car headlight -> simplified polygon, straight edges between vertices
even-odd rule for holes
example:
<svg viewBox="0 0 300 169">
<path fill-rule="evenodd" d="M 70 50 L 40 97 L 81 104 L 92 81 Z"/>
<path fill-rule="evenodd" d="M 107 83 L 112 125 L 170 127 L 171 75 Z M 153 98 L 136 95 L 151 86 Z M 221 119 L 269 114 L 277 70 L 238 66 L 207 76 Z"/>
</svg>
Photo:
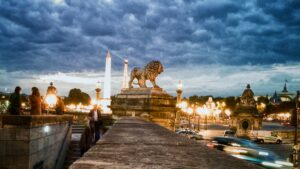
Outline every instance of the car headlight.
<svg viewBox="0 0 300 169">
<path fill-rule="evenodd" d="M 283 166 L 280 164 L 278 164 L 270 162 L 262 162 L 262 165 L 270 167 L 272 167 L 279 168 Z"/>
<path fill-rule="evenodd" d="M 235 143 L 229 143 L 233 146 L 240 147 L 242 145 Z"/>
<path fill-rule="evenodd" d="M 276 165 L 277 164 L 288 166 L 291 166 L 292 168 L 293 164 L 292 163 L 283 161 L 275 161 Z"/>
<path fill-rule="evenodd" d="M 264 156 L 268 156 L 270 154 L 267 152 L 259 151 L 259 155 Z"/>
<path fill-rule="evenodd" d="M 234 149 L 229 151 L 232 151 L 230 152 L 237 153 L 241 153 L 245 154 L 249 152 L 248 151 L 241 149 Z"/>
</svg>

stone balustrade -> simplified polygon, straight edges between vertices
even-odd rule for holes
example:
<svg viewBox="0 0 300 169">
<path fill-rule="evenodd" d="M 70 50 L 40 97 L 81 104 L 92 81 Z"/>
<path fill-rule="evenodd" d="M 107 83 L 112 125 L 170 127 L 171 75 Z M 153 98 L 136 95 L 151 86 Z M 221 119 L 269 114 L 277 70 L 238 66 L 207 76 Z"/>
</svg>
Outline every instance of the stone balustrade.
<svg viewBox="0 0 300 169">
<path fill-rule="evenodd" d="M 70 142 L 72 129 L 71 124 L 72 120 L 72 116 L 60 115 L 43 115 L 39 116 L 37 115 L 33 116 L 27 115 L 15 116 L 9 115 L 5 115 L 0 117 L 2 120 L 2 128 L 0 128 L 0 168 L 7 169 L 34 169 L 43 168 L 52 169 L 61 168 Z"/>
<path fill-rule="evenodd" d="M 70 169 L 85 169 L 92 168 L 96 169 L 115 168 L 124 168 L 128 169 L 141 168 L 148 168 L 163 169 L 170 168 L 191 169 L 195 168 L 200 169 L 238 169 L 245 168 L 258 169 L 260 167 L 239 159 L 235 158 L 224 153 L 207 147 L 205 145 L 176 134 L 169 130 L 151 122 L 147 122 L 138 118 L 129 117 L 118 120 L 97 144 L 91 148 L 83 157 L 73 163 L 70 167 Z"/>
</svg>

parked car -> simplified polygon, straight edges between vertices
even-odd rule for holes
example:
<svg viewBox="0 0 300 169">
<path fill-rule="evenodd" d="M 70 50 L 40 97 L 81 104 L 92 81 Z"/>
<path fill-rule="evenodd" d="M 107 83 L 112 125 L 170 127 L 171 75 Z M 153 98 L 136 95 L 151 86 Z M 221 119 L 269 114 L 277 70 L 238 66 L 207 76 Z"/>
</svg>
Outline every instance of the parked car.
<svg viewBox="0 0 300 169">
<path fill-rule="evenodd" d="M 203 139 L 203 135 L 200 134 L 200 133 L 190 130 L 182 130 L 175 132 L 178 134 L 184 135 L 191 139 L 198 140 L 202 140 Z"/>
<path fill-rule="evenodd" d="M 282 142 L 282 138 L 275 133 L 271 131 L 253 131 L 252 133 L 254 137 L 255 142 L 263 144 L 264 143 L 272 143 L 281 144 Z"/>
<path fill-rule="evenodd" d="M 231 137 L 215 137 L 211 142 L 206 145 L 209 147 L 214 148 L 218 150 L 223 151 L 234 157 L 238 158 L 243 159 L 252 163 L 268 168 L 290 168 L 292 167 L 292 163 L 287 162 L 283 160 L 280 160 L 278 156 L 272 152 L 260 147 L 256 144 L 248 140 Z"/>
<path fill-rule="evenodd" d="M 233 130 L 225 130 L 224 133 L 224 137 L 236 137 L 236 132 Z"/>
</svg>

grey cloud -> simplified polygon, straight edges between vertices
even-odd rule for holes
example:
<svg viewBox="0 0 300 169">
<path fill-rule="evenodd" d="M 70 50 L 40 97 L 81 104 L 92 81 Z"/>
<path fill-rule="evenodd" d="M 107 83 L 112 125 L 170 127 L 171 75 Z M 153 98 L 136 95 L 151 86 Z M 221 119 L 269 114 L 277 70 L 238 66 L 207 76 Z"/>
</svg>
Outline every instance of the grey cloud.
<svg viewBox="0 0 300 169">
<path fill-rule="evenodd" d="M 203 1 L 185 0 L 180 3 L 168 1 L 126 1 L 116 0 L 111 4 L 93 0 L 81 1 L 65 0 L 63 5 L 56 5 L 50 1 L 14 1 L 0 2 L 0 66 L 9 71 L 23 70 L 42 71 L 66 71 L 98 70 L 104 66 L 104 58 L 108 48 L 114 56 L 113 65 L 118 70 L 122 69 L 122 58 L 128 57 L 132 65 L 144 64 L 153 59 L 160 59 L 168 67 L 179 67 L 183 64 L 195 63 L 200 66 L 213 64 L 230 65 L 271 65 L 277 63 L 299 62 L 299 24 L 299 4 L 295 1 L 278 1 L 265 3 L 265 1 L 235 1 L 231 0 L 213 1 Z M 45 67 L 45 63 L 50 66 Z"/>
</svg>

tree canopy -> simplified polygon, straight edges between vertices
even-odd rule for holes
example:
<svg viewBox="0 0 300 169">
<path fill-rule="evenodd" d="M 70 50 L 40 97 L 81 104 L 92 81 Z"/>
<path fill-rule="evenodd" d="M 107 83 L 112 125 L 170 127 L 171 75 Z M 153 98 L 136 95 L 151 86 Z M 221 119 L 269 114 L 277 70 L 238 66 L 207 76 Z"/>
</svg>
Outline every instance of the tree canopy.
<svg viewBox="0 0 300 169">
<path fill-rule="evenodd" d="M 81 91 L 80 89 L 74 88 L 69 91 L 69 95 L 68 96 L 65 100 L 66 103 L 69 104 L 80 104 L 80 103 L 84 105 L 89 105 L 91 101 L 91 100 L 90 96 L 86 93 Z"/>
</svg>

